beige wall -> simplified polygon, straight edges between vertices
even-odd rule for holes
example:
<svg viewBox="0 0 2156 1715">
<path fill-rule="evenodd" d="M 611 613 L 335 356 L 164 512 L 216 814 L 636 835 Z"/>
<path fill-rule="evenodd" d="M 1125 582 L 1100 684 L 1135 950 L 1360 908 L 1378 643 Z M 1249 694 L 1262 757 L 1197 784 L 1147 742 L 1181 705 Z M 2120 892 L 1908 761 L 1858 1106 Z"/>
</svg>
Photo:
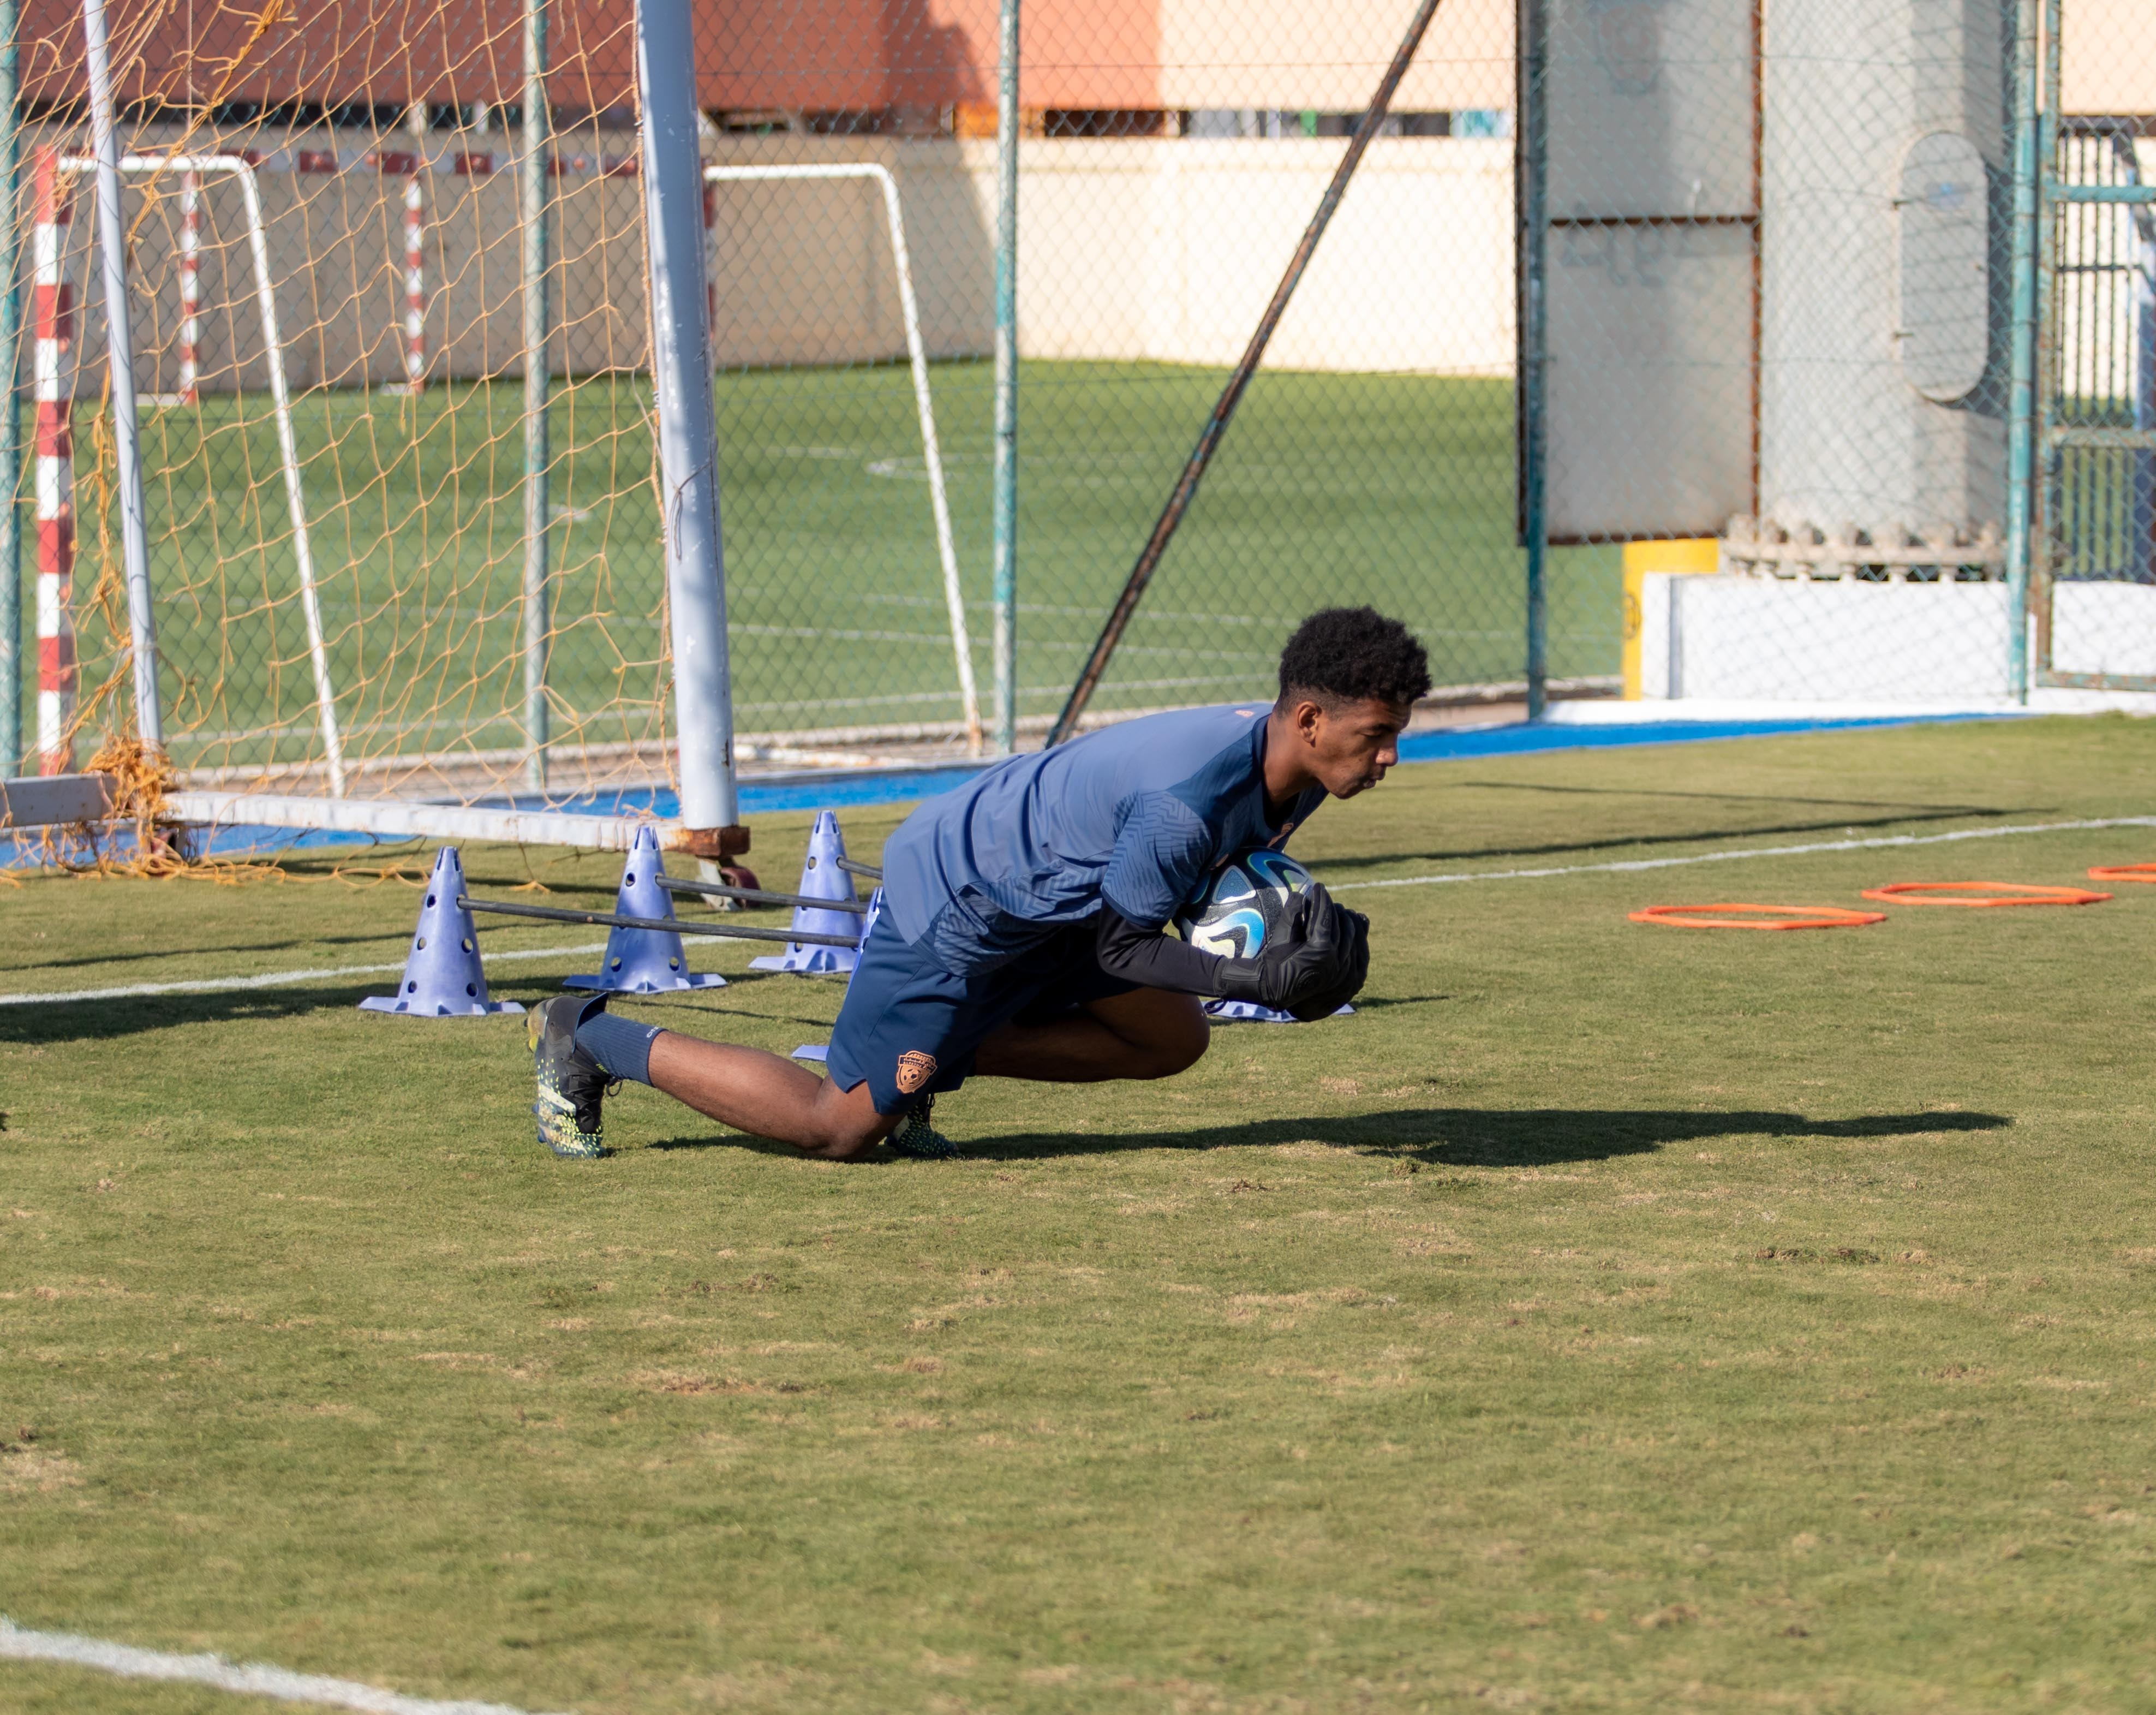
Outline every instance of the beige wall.
<svg viewBox="0 0 2156 1715">
<path fill-rule="evenodd" d="M 1160 100 L 1168 108 L 1270 107 L 1354 112 L 1367 105 L 1409 18 L 1410 7 L 1320 0 L 1160 0 Z M 1513 106 L 1516 0 L 1444 0 L 1392 105 L 1402 112 Z"/>
<path fill-rule="evenodd" d="M 2068 114 L 2156 115 L 2156 5 L 2150 0 L 2064 0 L 2061 40 L 2062 106 Z"/>
<path fill-rule="evenodd" d="M 1230 364 L 1240 353 L 1345 146 L 1337 140 L 1042 140 L 1027 144 L 1021 181 L 1020 337 L 1025 356 Z M 1500 141 L 1381 138 L 1371 149 L 1268 354 L 1276 367 L 1505 373 L 1512 362 L 1511 146 Z M 872 183 L 825 182 L 721 185 L 712 249 L 718 362 L 728 366 L 821 365 L 899 358 L 906 347 L 883 203 Z M 295 387 L 402 379 L 402 181 L 360 171 L 316 176 L 265 171 L 260 177 L 286 361 Z M 993 143 L 778 137 L 731 139 L 713 157 L 735 162 L 879 160 L 899 179 L 926 345 L 933 357 L 986 356 L 992 349 Z M 445 171 L 425 174 L 429 376 L 516 375 L 521 368 L 515 179 L 506 170 L 479 180 Z M 638 179 L 570 174 L 560 182 L 555 365 L 574 373 L 644 366 L 646 331 Z M 202 385 L 213 392 L 267 385 L 239 193 L 228 186 L 209 193 L 202 280 Z M 177 382 L 175 199 L 136 192 L 130 195 L 140 385 L 169 393 Z M 84 316 L 82 393 L 93 391 L 103 362 L 100 309 Z M 72 274 L 81 290 L 88 262 L 89 197 L 82 194 L 71 236 Z"/>
</svg>

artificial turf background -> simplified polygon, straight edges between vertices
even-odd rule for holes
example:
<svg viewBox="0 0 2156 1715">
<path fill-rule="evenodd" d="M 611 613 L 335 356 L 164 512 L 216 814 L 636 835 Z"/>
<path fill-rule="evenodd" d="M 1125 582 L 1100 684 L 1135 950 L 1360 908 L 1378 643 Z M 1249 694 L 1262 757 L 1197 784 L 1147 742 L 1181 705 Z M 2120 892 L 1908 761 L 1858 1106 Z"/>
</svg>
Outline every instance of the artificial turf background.
<svg viewBox="0 0 2156 1715">
<path fill-rule="evenodd" d="M 1352 1020 L 1223 1030 L 1198 1069 L 1158 1086 L 974 1085 L 938 1107 L 966 1161 L 806 1164 L 632 1088 L 609 1105 L 610 1161 L 571 1167 L 536 1149 L 520 1024 L 388 1019 L 352 1009 L 393 978 L 323 978 L 247 993 L 0 1009 L 0 1609 L 17 1622 L 548 1710 L 2142 1709 L 2156 1704 L 2156 1384 L 2149 1036 L 2156 887 L 2077 910 L 1897 909 L 1877 928 L 1802 934 L 1675 932 L 1625 922 L 1643 903 L 1714 899 L 1845 903 L 1887 880 L 2078 881 L 2089 864 L 2156 860 L 2156 827 L 1348 892 L 1374 921 L 1372 986 Z M 2112 719 L 1984 724 L 1419 766 L 1315 820 L 1296 848 L 1336 886 L 2148 813 L 2156 727 Z M 13 991 L 397 961 L 416 901 L 394 882 L 354 891 L 316 862 L 244 887 L 37 877 L 0 893 Z M 627 1014 L 784 1050 L 827 1030 L 838 982 L 771 977 Z M 213 1693 L 0 1662 L 0 1705 L 37 1714 L 227 1710 Z M 572 901 L 611 891 L 612 860 L 470 850 L 475 885 L 544 879 Z M 495 966 L 496 993 L 531 1001 L 589 956 Z M 807 817 L 760 823 L 756 857 L 783 881 Z M 495 928 L 490 948 L 560 945 L 582 933 Z M 892 815 L 849 816 L 853 850 L 872 856 Z"/>
<path fill-rule="evenodd" d="M 1429 646 L 1440 685 L 1517 680 L 1526 657 L 1523 557 L 1515 542 L 1510 381 L 1285 372 L 1258 377 L 1122 650 L 1097 706 L 1149 708 L 1270 694 L 1281 641 L 1305 614 L 1329 602 L 1368 600 L 1409 622 Z M 911 377 L 904 366 L 723 372 L 716 381 L 735 710 L 744 732 L 956 720 L 961 709 Z M 521 383 L 438 385 L 416 398 L 323 389 L 300 395 L 293 410 L 331 673 L 348 751 L 356 759 L 521 747 L 522 712 L 523 403 Z M 144 457 L 167 740 L 182 766 L 243 767 L 316 755 L 316 693 L 274 421 L 266 394 L 221 395 L 145 415 Z M 1023 365 L 1019 659 L 1021 716 L 1058 710 L 1215 402 L 1224 372 L 1163 364 L 1042 362 Z M 666 715 L 664 578 L 646 381 L 609 375 L 562 384 L 551 405 L 554 526 L 547 679 L 557 742 L 616 745 L 660 737 Z M 983 700 L 991 680 L 991 366 L 954 362 L 932 367 L 956 547 Z M 109 531 L 110 441 L 88 399 L 77 408 L 77 490 L 83 538 L 74 604 L 85 696 L 126 675 L 119 542 Z M 1615 549 L 1562 550 L 1552 557 L 1549 671 L 1558 676 L 1616 673 L 1620 610 Z M 34 659 L 21 686 L 27 731 L 34 732 Z"/>
</svg>

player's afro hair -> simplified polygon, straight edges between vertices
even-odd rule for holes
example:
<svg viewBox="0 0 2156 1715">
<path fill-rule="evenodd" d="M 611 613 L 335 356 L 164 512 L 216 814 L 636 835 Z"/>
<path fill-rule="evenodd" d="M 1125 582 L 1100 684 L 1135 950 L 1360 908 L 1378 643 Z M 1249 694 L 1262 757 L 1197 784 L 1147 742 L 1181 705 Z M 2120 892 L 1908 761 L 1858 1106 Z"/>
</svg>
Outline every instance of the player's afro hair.
<svg viewBox="0 0 2156 1715">
<path fill-rule="evenodd" d="M 1374 699 L 1389 703 L 1411 703 L 1428 692 L 1431 685 L 1425 650 L 1403 624 L 1364 607 L 1323 608 L 1304 619 L 1287 641 L 1281 659 L 1279 674 L 1281 701 L 1300 692 L 1342 702 Z"/>
</svg>

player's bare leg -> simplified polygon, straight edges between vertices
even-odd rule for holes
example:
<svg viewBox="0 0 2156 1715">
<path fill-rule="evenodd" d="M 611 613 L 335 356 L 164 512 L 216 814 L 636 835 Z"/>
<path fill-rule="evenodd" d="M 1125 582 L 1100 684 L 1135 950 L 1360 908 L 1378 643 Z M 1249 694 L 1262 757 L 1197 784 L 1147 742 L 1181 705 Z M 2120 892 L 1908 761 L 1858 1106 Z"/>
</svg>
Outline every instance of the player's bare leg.
<svg viewBox="0 0 2156 1715">
<path fill-rule="evenodd" d="M 1208 1049 L 1210 1027 L 1198 997 L 1146 988 L 1090 1003 L 1079 1012 L 1040 1024 L 1007 1024 L 988 1037 L 976 1055 L 976 1074 L 1040 1081 L 1075 1083 L 1114 1080 L 1150 1080 L 1174 1076 L 1196 1063 Z"/>
<path fill-rule="evenodd" d="M 814 1156 L 844 1159 L 861 1154 L 890 1133 L 903 1116 L 877 1114 L 866 1082 L 844 1091 L 802 1066 L 763 1050 L 662 1031 L 650 1041 L 649 1071 L 652 1087 L 737 1130 L 788 1142 Z M 986 1039 L 976 1057 L 976 1074 L 1057 1083 L 1173 1076 L 1194 1063 L 1206 1050 L 1210 1030 L 1197 998 L 1147 989 L 1095 1001 L 1071 1015 L 1039 1024 L 1004 1026 Z"/>
<path fill-rule="evenodd" d="M 868 1083 L 844 1092 L 803 1066 L 765 1050 L 694 1038 L 669 1031 L 660 1034 L 650 1045 L 649 1073 L 651 1086 L 707 1117 L 747 1133 L 788 1142 L 813 1156 L 844 1159 L 862 1153 L 890 1132 L 902 1116 L 877 1114 Z"/>
</svg>

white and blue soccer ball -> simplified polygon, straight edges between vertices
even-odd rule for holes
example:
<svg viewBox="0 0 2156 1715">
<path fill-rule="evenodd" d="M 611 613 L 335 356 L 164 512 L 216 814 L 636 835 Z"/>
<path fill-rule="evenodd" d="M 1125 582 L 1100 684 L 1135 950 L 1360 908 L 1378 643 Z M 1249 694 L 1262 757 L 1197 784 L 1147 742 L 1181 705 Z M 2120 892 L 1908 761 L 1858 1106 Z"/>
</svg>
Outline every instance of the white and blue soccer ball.
<svg viewBox="0 0 2156 1715">
<path fill-rule="evenodd" d="M 1240 851 L 1211 870 L 1194 896 L 1176 913 L 1175 926 L 1188 942 L 1204 951 L 1235 958 L 1255 958 L 1267 939 L 1283 927 L 1296 896 L 1313 884 L 1310 873 L 1294 858 L 1272 850 L 1260 848 Z"/>
</svg>

